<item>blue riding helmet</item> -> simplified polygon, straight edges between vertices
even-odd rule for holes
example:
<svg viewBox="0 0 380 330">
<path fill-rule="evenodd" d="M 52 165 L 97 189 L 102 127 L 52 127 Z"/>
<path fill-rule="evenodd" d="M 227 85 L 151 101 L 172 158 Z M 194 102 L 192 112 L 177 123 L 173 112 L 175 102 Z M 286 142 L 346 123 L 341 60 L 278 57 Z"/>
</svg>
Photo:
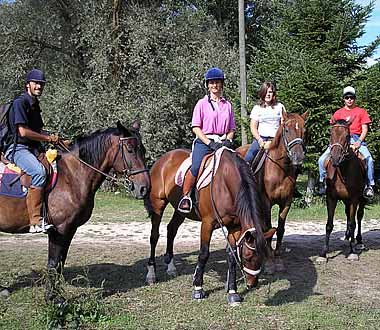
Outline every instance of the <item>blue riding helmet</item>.
<svg viewBox="0 0 380 330">
<path fill-rule="evenodd" d="M 220 80 L 224 81 L 225 78 L 224 73 L 222 70 L 216 67 L 215 67 L 208 70 L 205 75 L 205 79 L 206 83 L 210 80 Z"/>
<path fill-rule="evenodd" d="M 29 71 L 26 77 L 26 83 L 30 82 L 31 81 L 37 82 L 46 83 L 45 75 L 44 75 L 43 71 L 42 71 L 38 69 L 31 69 L 33 70 Z"/>
</svg>

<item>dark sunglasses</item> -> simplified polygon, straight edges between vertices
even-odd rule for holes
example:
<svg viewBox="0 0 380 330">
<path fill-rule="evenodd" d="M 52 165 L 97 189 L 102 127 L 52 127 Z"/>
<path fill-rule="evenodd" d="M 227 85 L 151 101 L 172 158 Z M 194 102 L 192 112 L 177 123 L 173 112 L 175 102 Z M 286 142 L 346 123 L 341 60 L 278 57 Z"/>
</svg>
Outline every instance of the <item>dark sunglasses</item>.
<svg viewBox="0 0 380 330">
<path fill-rule="evenodd" d="M 345 100 L 349 100 L 350 99 L 355 100 L 355 96 L 345 96 L 344 98 Z"/>
</svg>

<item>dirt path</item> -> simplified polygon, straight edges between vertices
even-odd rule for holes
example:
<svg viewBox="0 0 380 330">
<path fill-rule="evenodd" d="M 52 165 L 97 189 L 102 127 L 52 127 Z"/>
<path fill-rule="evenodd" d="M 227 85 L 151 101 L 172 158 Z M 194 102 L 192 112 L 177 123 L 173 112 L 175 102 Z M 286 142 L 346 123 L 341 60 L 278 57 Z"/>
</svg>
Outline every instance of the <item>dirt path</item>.
<svg viewBox="0 0 380 330">
<path fill-rule="evenodd" d="M 131 222 L 126 224 L 108 223 L 99 223 L 93 224 L 89 222 L 78 229 L 73 243 L 78 244 L 84 243 L 101 244 L 111 241 L 117 243 L 124 244 L 138 243 L 142 245 L 149 245 L 149 239 L 151 227 L 150 222 Z M 321 222 L 297 222 L 287 221 L 284 240 L 286 241 L 288 236 L 292 236 L 292 240 L 308 240 L 308 235 L 324 235 L 325 231 L 325 224 Z M 187 220 L 179 229 L 176 239 L 176 243 L 197 243 L 199 237 L 200 223 L 198 222 Z M 37 243 L 37 242 L 46 240 L 46 236 L 41 234 L 32 234 L 18 235 L 0 234 L 0 242 L 10 244 L 14 243 L 19 244 L 24 241 Z M 363 221 L 362 233 L 371 232 L 371 236 L 376 235 L 380 236 L 380 220 L 376 219 L 371 219 Z M 334 233 L 339 233 L 341 237 L 346 228 L 345 221 L 338 219 L 334 221 Z M 160 225 L 160 235 L 159 244 L 165 244 L 166 240 L 166 223 Z M 224 236 L 222 230 L 218 229 L 213 233 L 213 241 L 224 240 Z"/>
</svg>

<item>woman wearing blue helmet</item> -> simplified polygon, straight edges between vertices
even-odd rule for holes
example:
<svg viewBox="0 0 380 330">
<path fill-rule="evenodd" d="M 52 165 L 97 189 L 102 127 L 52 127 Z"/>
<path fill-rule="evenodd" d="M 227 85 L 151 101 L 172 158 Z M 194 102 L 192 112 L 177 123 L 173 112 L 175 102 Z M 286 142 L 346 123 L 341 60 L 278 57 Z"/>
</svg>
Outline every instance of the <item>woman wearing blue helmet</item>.
<svg viewBox="0 0 380 330">
<path fill-rule="evenodd" d="M 232 139 L 233 139 L 236 127 L 233 110 L 230 102 L 223 97 L 223 90 L 225 77 L 223 71 L 219 68 L 215 67 L 208 70 L 205 75 L 205 85 L 208 90 L 208 94 L 198 101 L 194 109 L 192 119 L 192 130 L 196 137 L 193 143 L 192 156 L 192 163 L 190 171 L 187 173 L 183 185 L 183 196 L 178 206 L 179 212 L 188 213 L 192 210 L 192 202 L 190 196 L 191 191 L 197 177 L 202 160 L 204 156 L 215 151 L 224 145 L 229 148 L 233 147 Z"/>
</svg>

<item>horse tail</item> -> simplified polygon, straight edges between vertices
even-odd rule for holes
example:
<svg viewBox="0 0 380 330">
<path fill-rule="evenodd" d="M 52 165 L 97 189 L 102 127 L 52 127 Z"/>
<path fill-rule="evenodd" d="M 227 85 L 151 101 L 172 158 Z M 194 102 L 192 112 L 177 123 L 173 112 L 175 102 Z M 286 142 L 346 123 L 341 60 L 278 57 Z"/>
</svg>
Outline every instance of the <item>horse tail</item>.
<svg viewBox="0 0 380 330">
<path fill-rule="evenodd" d="M 257 235 L 256 238 L 256 248 L 259 255 L 263 255 L 265 252 L 265 245 L 266 243 L 263 232 L 263 226 L 264 214 L 261 201 L 260 194 L 258 190 L 258 185 L 255 183 L 252 171 L 243 159 L 236 155 L 236 162 L 241 178 L 241 183 L 236 202 L 237 214 L 241 221 L 255 227 Z"/>
</svg>

